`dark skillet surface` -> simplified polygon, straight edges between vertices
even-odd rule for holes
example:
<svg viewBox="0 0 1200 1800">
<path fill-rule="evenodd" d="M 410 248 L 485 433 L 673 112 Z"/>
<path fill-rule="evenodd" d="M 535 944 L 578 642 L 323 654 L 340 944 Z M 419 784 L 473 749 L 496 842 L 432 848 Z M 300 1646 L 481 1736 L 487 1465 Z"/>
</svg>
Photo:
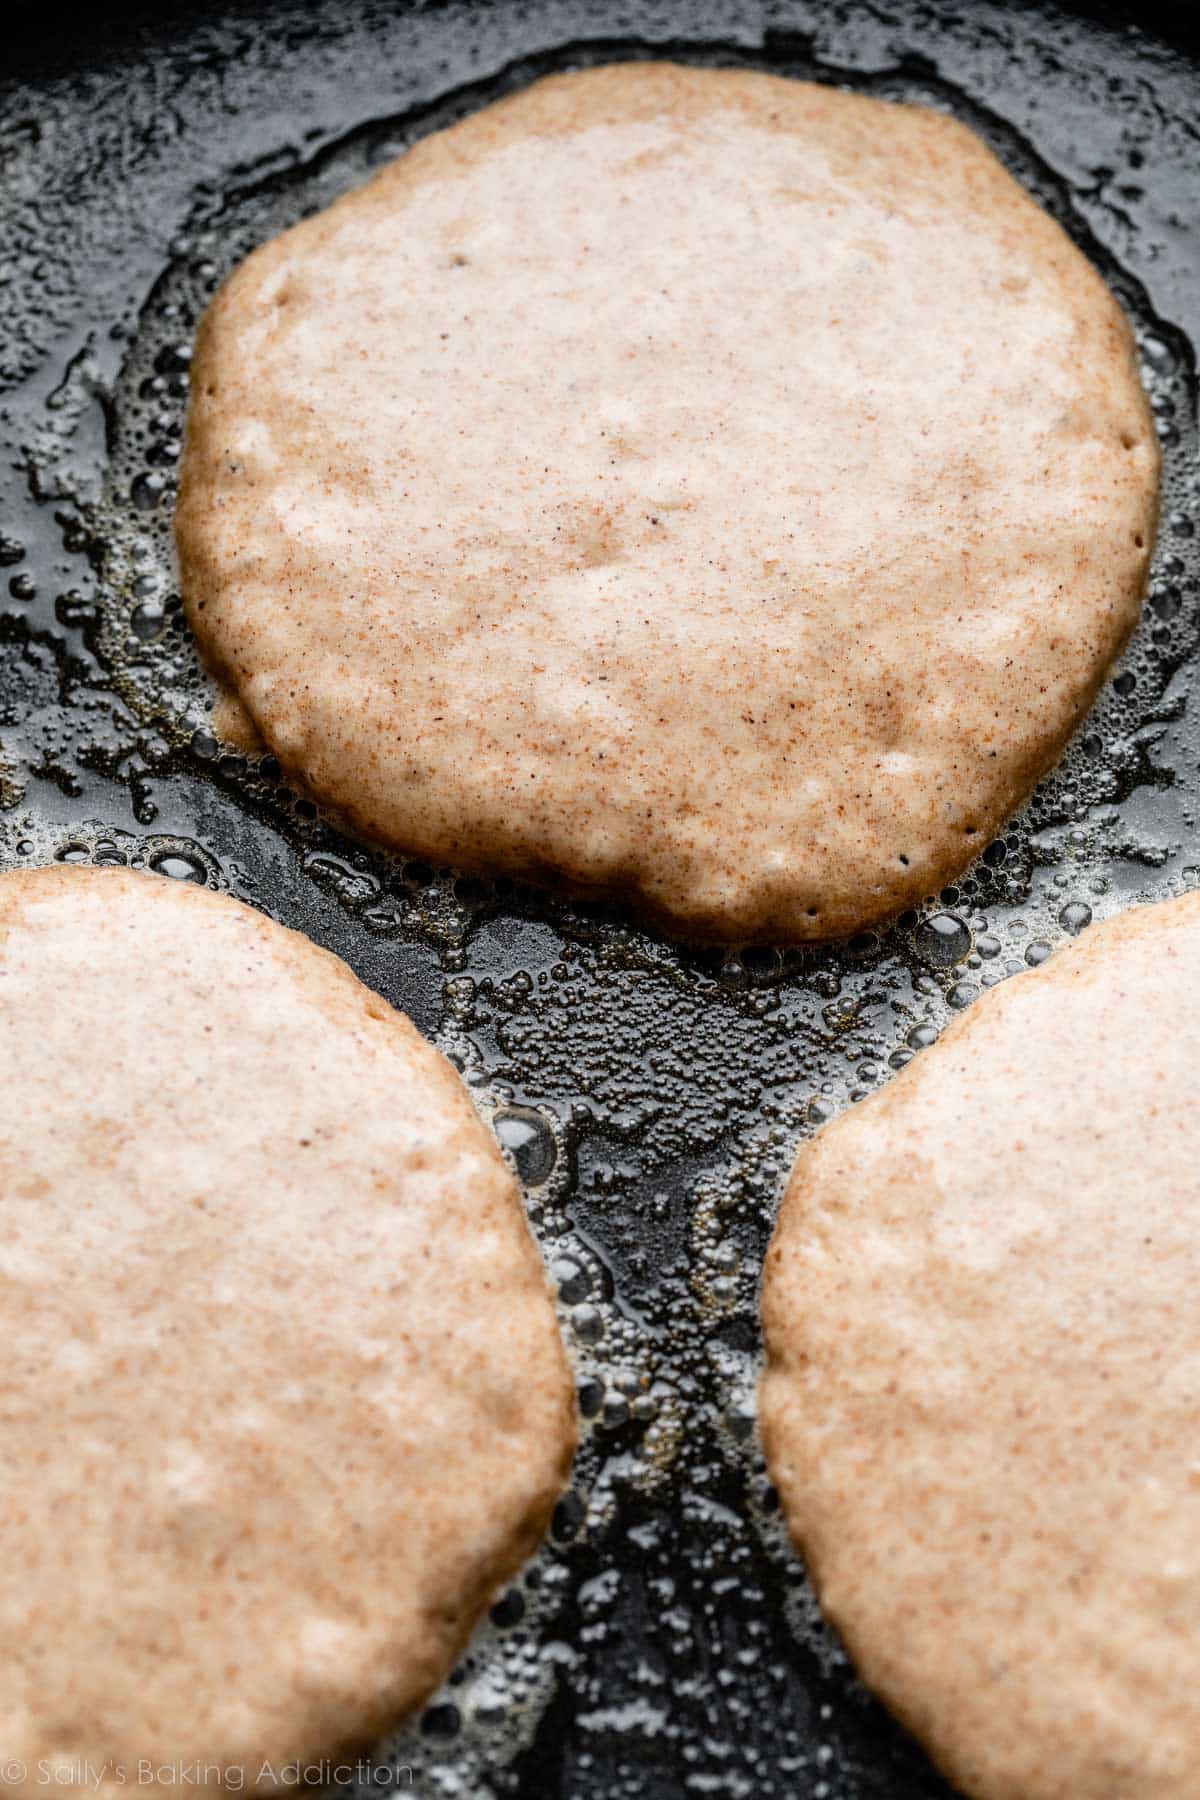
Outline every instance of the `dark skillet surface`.
<svg viewBox="0 0 1200 1800">
<path fill-rule="evenodd" d="M 1200 77 L 1180 48 L 1067 13 L 977 5 L 752 5 L 697 0 L 615 7 L 551 0 L 504 8 L 297 4 L 122 15 L 76 27 L 62 10 L 19 7 L 0 98 L 3 312 L 0 322 L 0 866 L 60 857 L 142 862 L 233 890 L 334 949 L 456 1056 L 516 1149 L 579 1361 L 587 1441 L 551 1543 L 420 1722 L 363 1764 L 360 1783 L 422 1794 L 811 1796 L 813 1800 L 927 1800 L 946 1791 L 919 1752 L 857 1686 L 784 1546 L 753 1434 L 757 1275 L 780 1182 L 797 1138 L 914 1053 L 986 982 L 1038 960 L 1087 918 L 1200 882 L 1199 744 L 1187 700 L 1200 623 L 1193 342 L 1200 331 Z M 202 723 L 195 658 L 178 617 L 166 544 L 188 342 L 211 285 L 253 244 L 351 184 L 415 136 L 552 68 L 647 53 L 767 67 L 948 107 L 976 127 L 1073 232 L 1121 294 L 1138 325 L 1167 455 L 1164 523 L 1144 625 L 1064 765 L 965 881 L 879 937 L 816 953 L 726 959 L 674 949 L 602 911 L 468 882 L 357 849 L 244 760 L 221 755 Z"/>
</svg>

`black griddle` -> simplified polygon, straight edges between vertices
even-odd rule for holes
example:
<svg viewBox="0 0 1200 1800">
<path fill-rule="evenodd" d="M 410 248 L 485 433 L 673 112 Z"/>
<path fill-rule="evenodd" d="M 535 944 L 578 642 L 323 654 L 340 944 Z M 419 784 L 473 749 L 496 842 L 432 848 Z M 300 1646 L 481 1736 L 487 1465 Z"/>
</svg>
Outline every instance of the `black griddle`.
<svg viewBox="0 0 1200 1800">
<path fill-rule="evenodd" d="M 1041 959 L 1094 916 L 1200 884 L 1200 741 L 1188 700 L 1200 631 L 1195 355 L 1200 329 L 1200 75 L 1192 8 L 1008 6 L 939 0 L 638 1 L 531 0 L 505 5 L 292 2 L 179 8 L 8 6 L 0 65 L 0 867 L 52 860 L 130 863 L 229 890 L 336 951 L 455 1057 L 519 1169 L 577 1358 L 586 1443 L 546 1549 L 496 1607 L 460 1668 L 408 1730 L 362 1757 L 349 1788 L 441 1796 L 931 1800 L 948 1792 L 922 1754 L 858 1685 L 785 1544 L 753 1429 L 757 1279 L 780 1184 L 798 1139 L 841 1106 L 879 1086 L 985 986 Z M 422 134 L 549 71 L 646 55 L 771 70 L 947 108 L 980 132 L 1094 259 L 1135 320 L 1166 459 L 1162 530 L 1143 625 L 1062 765 L 963 880 L 884 932 L 818 951 L 695 952 L 662 943 L 615 908 L 568 903 L 504 882 L 493 886 L 362 849 L 280 784 L 275 765 L 225 753 L 211 734 L 169 555 L 169 522 L 194 323 L 217 282 L 251 246 L 337 195 Z"/>
</svg>

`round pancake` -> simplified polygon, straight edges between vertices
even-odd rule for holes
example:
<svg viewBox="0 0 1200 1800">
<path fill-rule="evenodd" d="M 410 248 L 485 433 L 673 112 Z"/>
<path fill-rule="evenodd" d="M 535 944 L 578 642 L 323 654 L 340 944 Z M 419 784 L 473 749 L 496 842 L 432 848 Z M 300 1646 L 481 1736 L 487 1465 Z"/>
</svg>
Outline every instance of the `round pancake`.
<svg viewBox="0 0 1200 1800">
<path fill-rule="evenodd" d="M 1119 916 L 980 1000 L 881 1093 L 851 1110 L 800 1152 L 767 1261 L 762 1307 L 769 1357 L 759 1403 L 769 1468 L 825 1609 L 866 1680 L 924 1742 L 952 1780 L 979 1800 L 1195 1800 L 1200 1794 L 1200 1125 L 1194 1077 L 1200 1062 L 1200 895 Z"/>
<path fill-rule="evenodd" d="M 1158 450 L 1124 318 L 1094 269 L 974 135 L 946 116 L 761 74 L 637 63 L 554 77 L 424 140 L 361 189 L 253 253 L 211 305 L 197 342 L 177 523 L 184 601 L 204 651 L 288 772 L 365 835 L 441 863 L 626 894 L 644 914 L 685 938 L 795 940 L 844 935 L 937 889 L 966 865 L 1059 754 L 1136 619 L 1155 524 Z"/>
<path fill-rule="evenodd" d="M 337 959 L 231 899 L 151 875 L 60 867 L 0 877 L 0 1061 L 7 1109 L 0 1139 L 0 1331 L 5 1347 L 0 1424 L 0 1742 L 6 1788 L 31 1795 L 57 1785 L 113 1796 L 156 1781 L 138 1770 L 168 1768 L 160 1787 L 255 1788 L 265 1761 L 276 1770 L 360 1745 L 424 1699 L 448 1671 L 481 1610 L 537 1543 L 567 1472 L 575 1438 L 572 1385 L 540 1262 L 513 1178 L 450 1065 Z"/>
</svg>

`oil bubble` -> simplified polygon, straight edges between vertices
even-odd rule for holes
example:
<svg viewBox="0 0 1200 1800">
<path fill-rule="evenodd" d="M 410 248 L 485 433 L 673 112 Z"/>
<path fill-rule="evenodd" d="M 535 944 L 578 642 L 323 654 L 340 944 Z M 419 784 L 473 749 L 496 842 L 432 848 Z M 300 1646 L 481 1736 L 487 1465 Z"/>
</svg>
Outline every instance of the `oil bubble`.
<svg viewBox="0 0 1200 1800">
<path fill-rule="evenodd" d="M 532 1109 L 513 1109 L 496 1113 L 493 1118 L 493 1127 L 500 1142 L 511 1158 L 522 1182 L 528 1187 L 539 1187 L 547 1181 L 554 1170 L 557 1159 L 557 1147 L 553 1133 L 545 1119 Z"/>
<path fill-rule="evenodd" d="M 970 929 L 964 920 L 950 912 L 939 912 L 920 920 L 913 934 L 913 943 L 918 953 L 934 967 L 948 967 L 962 960 L 970 952 L 972 940 Z"/>
<path fill-rule="evenodd" d="M 1070 902 L 1063 907 L 1058 915 L 1059 921 L 1063 928 L 1073 935 L 1079 934 L 1092 922 L 1093 914 L 1091 908 L 1086 902 Z"/>
<path fill-rule="evenodd" d="M 203 865 L 182 854 L 171 852 L 161 852 L 149 858 L 149 866 L 154 872 L 175 880 L 204 884 L 207 878 Z"/>
</svg>

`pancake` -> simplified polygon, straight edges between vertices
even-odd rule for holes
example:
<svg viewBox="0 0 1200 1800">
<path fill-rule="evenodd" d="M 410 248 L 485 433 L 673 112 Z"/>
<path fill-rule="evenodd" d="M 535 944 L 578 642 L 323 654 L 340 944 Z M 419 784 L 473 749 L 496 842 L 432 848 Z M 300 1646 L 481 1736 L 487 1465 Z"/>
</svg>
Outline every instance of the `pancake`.
<svg viewBox="0 0 1200 1800">
<path fill-rule="evenodd" d="M 575 1438 L 572 1382 L 516 1184 L 451 1066 L 339 960 L 231 899 L 147 874 L 59 867 L 0 877 L 0 1068 L 7 1105 L 0 1145 L 0 1332 L 5 1348 L 0 1419 L 0 1741 L 5 1789 L 23 1795 L 72 1785 L 107 1799 L 146 1786 L 252 1790 L 266 1762 L 276 1771 L 361 1746 L 423 1700 L 448 1671 L 481 1611 L 537 1544 L 567 1473 Z"/>
<path fill-rule="evenodd" d="M 1058 756 L 1136 620 L 1156 519 L 1158 449 L 1124 317 L 1093 267 L 971 132 L 942 114 L 756 73 L 636 63 L 553 77 L 423 140 L 362 188 L 253 253 L 213 301 L 196 344 L 176 528 L 186 610 L 205 655 L 289 774 L 361 834 L 443 865 L 625 896 L 642 914 L 682 938 L 780 941 L 836 937 L 887 917 L 960 873 Z"/>
<path fill-rule="evenodd" d="M 763 1314 L 769 1358 L 759 1400 L 764 1444 L 794 1538 L 808 1560 L 822 1606 L 868 1683 L 923 1741 L 952 1781 L 979 1800 L 1195 1800 L 1200 1788 L 1200 1125 L 1193 1094 L 1200 1055 L 1200 895 L 1129 912 L 1088 932 L 1040 968 L 990 991 L 882 1091 L 835 1121 L 799 1154 L 765 1268 Z"/>
</svg>

